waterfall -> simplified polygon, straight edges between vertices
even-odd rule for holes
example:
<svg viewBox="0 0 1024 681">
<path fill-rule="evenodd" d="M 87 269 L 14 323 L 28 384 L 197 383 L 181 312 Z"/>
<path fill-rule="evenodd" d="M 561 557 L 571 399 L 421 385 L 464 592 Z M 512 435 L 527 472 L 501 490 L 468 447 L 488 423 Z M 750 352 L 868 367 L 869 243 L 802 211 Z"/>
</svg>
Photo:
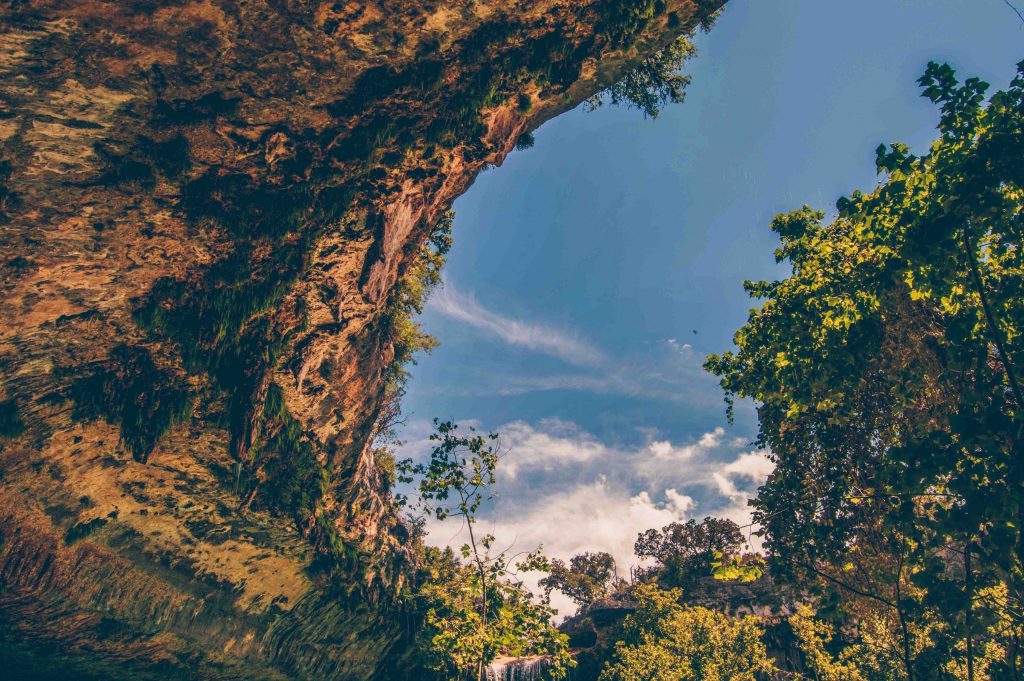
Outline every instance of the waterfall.
<svg viewBox="0 0 1024 681">
<path fill-rule="evenodd" d="M 524 658 L 498 658 L 487 666 L 485 670 L 485 677 L 487 681 L 539 681 L 542 673 L 550 664 L 548 657 L 526 657 Z"/>
</svg>

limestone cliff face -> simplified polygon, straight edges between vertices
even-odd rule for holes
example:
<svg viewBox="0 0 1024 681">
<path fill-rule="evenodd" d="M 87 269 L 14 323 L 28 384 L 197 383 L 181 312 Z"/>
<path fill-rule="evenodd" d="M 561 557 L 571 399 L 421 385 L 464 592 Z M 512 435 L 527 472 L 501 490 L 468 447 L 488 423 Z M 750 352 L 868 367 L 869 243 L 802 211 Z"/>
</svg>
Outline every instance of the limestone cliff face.
<svg viewBox="0 0 1024 681">
<path fill-rule="evenodd" d="M 370 446 L 387 401 L 394 350 L 387 317 L 395 285 L 437 222 L 483 167 L 500 164 L 520 136 L 602 88 L 722 4 L 722 0 L 382 0 L 323 2 L 300 0 L 117 0 L 10 0 L 0 10 L 0 464 L 0 647 L 5 663 L 41 675 L 63 664 L 97 678 L 370 678 L 400 676 L 400 648 L 407 632 L 394 600 L 408 576 L 407 539 Z"/>
</svg>

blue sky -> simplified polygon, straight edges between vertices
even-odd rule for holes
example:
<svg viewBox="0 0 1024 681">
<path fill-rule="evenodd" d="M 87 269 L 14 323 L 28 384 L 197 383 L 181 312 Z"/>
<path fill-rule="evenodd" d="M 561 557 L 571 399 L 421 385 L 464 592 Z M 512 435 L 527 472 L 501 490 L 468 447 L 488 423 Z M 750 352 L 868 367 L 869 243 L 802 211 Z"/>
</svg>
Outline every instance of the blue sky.
<svg viewBox="0 0 1024 681">
<path fill-rule="evenodd" d="M 903 141 L 922 151 L 934 135 L 937 114 L 915 85 L 929 60 L 948 61 L 963 78 L 976 75 L 1005 88 L 1024 53 L 1024 27 L 1002 0 L 731 0 L 712 32 L 697 38 L 699 53 L 686 69 L 693 76 L 685 104 L 668 107 L 657 120 L 646 120 L 635 110 L 605 106 L 589 114 L 581 107 L 542 126 L 532 149 L 513 153 L 501 168 L 487 171 L 456 204 L 455 243 L 445 272 L 446 286 L 431 301 L 421 321 L 443 344 L 415 367 L 405 400 L 407 452 L 420 453 L 433 416 L 500 430 L 508 453 L 499 472 L 499 496 L 485 522 L 506 542 L 527 549 L 540 542 L 559 558 L 581 550 L 610 550 L 626 571 L 636 532 L 677 519 L 720 513 L 744 522 L 746 501 L 771 469 L 762 453 L 752 451 L 757 422 L 750 404 L 740 405 L 734 426 L 727 425 L 717 382 L 699 369 L 706 354 L 726 350 L 753 303 L 740 288 L 744 279 L 777 278 L 785 273 L 774 261 L 775 240 L 767 227 L 773 215 L 807 204 L 830 211 L 839 195 L 875 186 L 874 149 L 881 142 Z M 434 527 L 432 542 L 446 544 L 459 528 Z"/>
</svg>

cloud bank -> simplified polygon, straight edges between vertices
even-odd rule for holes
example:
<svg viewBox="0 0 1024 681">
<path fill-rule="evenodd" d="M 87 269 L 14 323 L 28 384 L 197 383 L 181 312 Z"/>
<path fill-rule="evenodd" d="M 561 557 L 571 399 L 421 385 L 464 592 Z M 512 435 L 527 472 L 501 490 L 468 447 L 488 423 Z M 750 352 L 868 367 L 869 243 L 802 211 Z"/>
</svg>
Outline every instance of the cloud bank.
<svg viewBox="0 0 1024 681">
<path fill-rule="evenodd" d="M 724 427 L 713 428 L 688 443 L 653 439 L 639 445 L 627 447 L 606 444 L 571 422 L 549 419 L 533 424 L 518 420 L 497 428 L 503 454 L 498 470 L 497 497 L 479 524 L 497 537 L 498 545 L 526 551 L 542 544 L 547 555 L 564 559 L 584 551 L 607 551 L 615 557 L 622 575 L 628 575 L 630 566 L 639 563 L 632 551 L 638 532 L 708 515 L 730 518 L 742 526 L 750 523 L 751 515 L 748 502 L 773 469 L 765 451 L 742 451 L 739 445 L 747 439 L 728 436 Z M 466 539 L 457 523 L 431 523 L 429 541 L 458 546 Z M 407 454 L 425 456 L 421 441 L 408 447 Z"/>
</svg>

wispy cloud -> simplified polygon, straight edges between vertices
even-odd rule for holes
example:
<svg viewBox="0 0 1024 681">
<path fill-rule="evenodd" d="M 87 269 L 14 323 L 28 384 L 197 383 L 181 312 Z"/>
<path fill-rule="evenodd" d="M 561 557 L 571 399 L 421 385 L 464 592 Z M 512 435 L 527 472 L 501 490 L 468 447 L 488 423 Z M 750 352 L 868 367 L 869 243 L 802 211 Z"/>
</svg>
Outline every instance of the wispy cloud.
<svg viewBox="0 0 1024 681">
<path fill-rule="evenodd" d="M 721 393 L 715 378 L 703 370 L 704 355 L 689 345 L 670 339 L 642 342 L 618 355 L 610 355 L 572 328 L 558 327 L 510 316 L 484 306 L 471 294 L 460 291 L 449 279 L 429 303 L 430 312 L 460 323 L 493 341 L 526 349 L 559 359 L 571 366 L 552 373 L 529 369 L 507 372 L 499 365 L 477 375 L 468 384 L 464 381 L 455 386 L 444 386 L 445 393 L 513 396 L 552 391 L 566 391 L 647 399 L 698 407 L 720 403 Z M 457 332 L 450 330 L 441 339 Z"/>
<path fill-rule="evenodd" d="M 609 367 L 595 375 L 581 373 L 531 376 L 515 375 L 495 378 L 496 385 L 485 387 L 490 392 L 509 396 L 548 391 L 565 390 L 598 394 L 609 394 L 633 397 L 654 398 L 672 402 L 690 402 L 691 397 L 680 390 L 662 387 L 659 384 L 664 382 L 660 376 L 648 376 L 638 372 L 632 374 L 616 367 Z"/>
<path fill-rule="evenodd" d="M 459 292 L 450 281 L 446 281 L 441 291 L 431 299 L 432 309 L 451 319 L 463 322 L 480 331 L 491 335 L 510 345 L 522 347 L 558 358 L 568 363 L 579 366 L 598 366 L 605 361 L 603 353 L 591 344 L 574 334 L 547 326 L 508 317 L 480 305 L 472 296 Z"/>
<path fill-rule="evenodd" d="M 595 438 L 572 423 L 558 419 L 546 419 L 536 428 L 523 421 L 517 421 L 501 426 L 501 446 L 508 451 L 501 462 L 503 474 L 514 478 L 520 469 L 552 471 L 565 466 L 578 465 L 608 457 L 610 453 L 609 448 Z"/>
</svg>

